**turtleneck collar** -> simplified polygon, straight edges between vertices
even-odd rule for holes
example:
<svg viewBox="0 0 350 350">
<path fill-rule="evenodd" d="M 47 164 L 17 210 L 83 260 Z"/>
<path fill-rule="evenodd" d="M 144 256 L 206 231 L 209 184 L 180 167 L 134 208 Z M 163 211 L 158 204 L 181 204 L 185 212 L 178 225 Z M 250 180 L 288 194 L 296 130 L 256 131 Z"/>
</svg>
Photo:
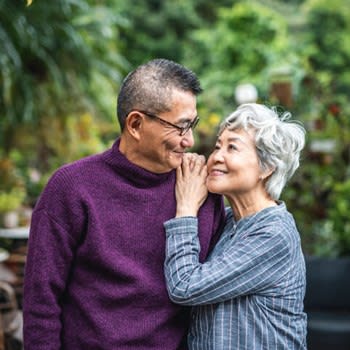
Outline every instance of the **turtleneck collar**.
<svg viewBox="0 0 350 350">
<path fill-rule="evenodd" d="M 121 153 L 119 148 L 120 142 L 120 137 L 114 143 L 111 149 L 107 150 L 103 155 L 105 160 L 109 165 L 113 167 L 114 171 L 126 180 L 126 181 L 135 185 L 138 187 L 152 187 L 159 184 L 169 181 L 175 178 L 175 171 L 173 170 L 169 172 L 160 174 L 154 173 L 147 170 L 131 162 Z"/>
</svg>

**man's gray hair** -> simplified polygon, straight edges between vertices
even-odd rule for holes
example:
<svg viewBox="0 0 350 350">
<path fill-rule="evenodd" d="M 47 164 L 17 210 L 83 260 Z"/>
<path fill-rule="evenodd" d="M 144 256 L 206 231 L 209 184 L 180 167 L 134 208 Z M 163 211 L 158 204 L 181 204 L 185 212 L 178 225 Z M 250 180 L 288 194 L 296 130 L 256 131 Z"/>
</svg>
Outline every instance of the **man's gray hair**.
<svg viewBox="0 0 350 350">
<path fill-rule="evenodd" d="M 117 107 L 117 114 L 121 130 L 123 130 L 125 125 L 125 121 L 129 113 L 134 109 L 144 110 L 154 114 L 170 111 L 172 99 L 172 90 L 177 89 L 183 91 L 190 92 L 197 96 L 202 90 L 198 78 L 192 71 L 177 63 L 166 59 L 154 59 L 138 67 L 127 75 L 123 82 L 118 96 Z"/>
</svg>

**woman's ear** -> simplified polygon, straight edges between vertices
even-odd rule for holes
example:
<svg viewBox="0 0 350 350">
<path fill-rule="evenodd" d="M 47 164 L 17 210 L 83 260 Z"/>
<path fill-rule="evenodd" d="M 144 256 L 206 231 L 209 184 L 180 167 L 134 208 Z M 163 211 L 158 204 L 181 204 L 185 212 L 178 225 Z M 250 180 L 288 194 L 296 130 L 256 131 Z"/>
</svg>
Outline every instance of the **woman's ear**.
<svg viewBox="0 0 350 350">
<path fill-rule="evenodd" d="M 268 169 L 263 172 L 262 173 L 259 177 L 260 179 L 261 180 L 265 181 L 267 179 L 274 173 L 275 169 L 276 168 L 272 168 Z"/>
<path fill-rule="evenodd" d="M 144 120 L 142 115 L 136 111 L 131 111 L 133 112 L 130 112 L 126 119 L 125 123 L 125 127 L 131 136 L 138 140 L 140 139 L 140 132 L 142 128 L 143 120 Z"/>
</svg>

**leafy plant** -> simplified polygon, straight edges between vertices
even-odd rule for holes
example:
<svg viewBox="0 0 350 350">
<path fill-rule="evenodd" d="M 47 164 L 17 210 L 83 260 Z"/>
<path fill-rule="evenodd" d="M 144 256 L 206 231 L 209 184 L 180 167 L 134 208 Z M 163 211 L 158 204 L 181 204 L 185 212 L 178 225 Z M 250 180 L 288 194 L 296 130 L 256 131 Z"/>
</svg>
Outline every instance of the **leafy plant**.
<svg viewBox="0 0 350 350">
<path fill-rule="evenodd" d="M 348 64 L 350 57 L 350 43 L 348 35 L 350 28 L 346 0 L 335 0 L 334 6 L 330 6 L 328 1 L 322 0 L 307 0 L 303 7 L 305 18 L 305 32 L 297 49 L 300 55 L 304 57 L 305 67 L 305 73 L 303 81 L 300 86 L 298 99 L 296 105 L 297 114 L 301 114 L 308 127 L 308 143 L 300 170 L 286 193 L 286 197 L 292 211 L 297 217 L 302 237 L 304 250 L 308 254 L 327 256 L 339 256 L 350 255 L 349 211 L 350 147 L 350 109 L 348 101 L 348 92 L 350 88 L 350 76 L 348 70 Z"/>
<path fill-rule="evenodd" d="M 327 219 L 324 225 L 329 225 L 329 229 L 333 232 L 333 234 L 336 239 L 335 253 L 340 256 L 350 256 L 350 222 L 349 218 L 350 208 L 350 179 L 347 181 L 335 184 L 329 200 L 329 214 Z"/>
<path fill-rule="evenodd" d="M 4 191 L 0 191 L 0 213 L 4 213 L 19 209 L 25 198 L 26 194 L 25 190 L 22 188 L 16 188 L 6 192 Z"/>
<path fill-rule="evenodd" d="M 113 109 L 112 98 L 106 100 L 106 95 L 110 96 L 114 93 L 112 84 L 118 84 L 121 79 L 121 72 L 127 65 L 126 60 L 119 53 L 116 39 L 119 28 L 125 24 L 125 20 L 115 12 L 110 11 L 107 7 L 88 0 L 80 0 L 76 1 L 66 0 L 46 2 L 38 1 L 22 1 L 2 0 L 0 4 L 0 44 L 2 48 L 0 55 L 0 147 L 8 154 L 15 146 L 17 128 L 21 125 L 36 126 L 38 147 L 43 146 L 46 140 L 40 137 L 43 120 L 62 120 L 63 125 L 68 114 L 92 111 L 96 114 L 112 117 Z"/>
<path fill-rule="evenodd" d="M 258 88 L 261 99 L 267 99 L 270 70 L 283 64 L 294 63 L 295 57 L 290 49 L 288 38 L 287 24 L 283 17 L 272 9 L 257 1 L 252 4 L 245 1 L 237 1 L 230 7 L 223 7 L 218 10 L 218 18 L 214 25 L 198 29 L 191 33 L 192 44 L 186 47 L 185 60 L 190 63 L 200 77 L 204 87 L 204 92 L 200 101 L 212 111 L 226 114 L 234 108 L 234 95 L 235 87 L 242 83 L 252 83 Z"/>
</svg>

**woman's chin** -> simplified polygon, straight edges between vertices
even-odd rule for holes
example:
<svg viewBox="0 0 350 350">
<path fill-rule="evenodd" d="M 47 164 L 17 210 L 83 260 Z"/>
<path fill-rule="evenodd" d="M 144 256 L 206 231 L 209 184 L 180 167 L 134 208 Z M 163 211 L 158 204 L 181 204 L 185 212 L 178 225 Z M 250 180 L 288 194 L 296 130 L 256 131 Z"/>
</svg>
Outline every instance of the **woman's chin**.
<svg viewBox="0 0 350 350">
<path fill-rule="evenodd" d="M 214 186 L 216 185 L 214 184 L 210 181 L 207 181 L 207 188 L 209 192 L 216 194 L 220 194 L 218 186 Z"/>
</svg>

